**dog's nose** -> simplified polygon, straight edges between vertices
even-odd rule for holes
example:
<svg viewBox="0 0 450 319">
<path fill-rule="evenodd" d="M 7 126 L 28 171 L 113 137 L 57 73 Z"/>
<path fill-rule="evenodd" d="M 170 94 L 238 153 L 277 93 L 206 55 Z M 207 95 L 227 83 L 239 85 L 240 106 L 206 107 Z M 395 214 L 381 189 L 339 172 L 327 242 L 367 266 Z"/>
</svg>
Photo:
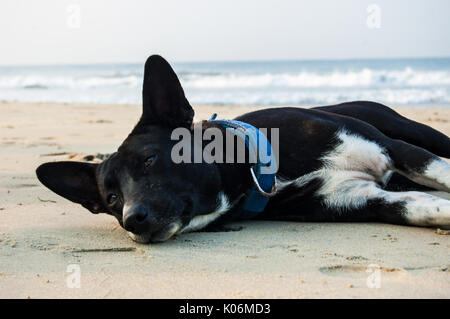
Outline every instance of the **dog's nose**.
<svg viewBox="0 0 450 319">
<path fill-rule="evenodd" d="M 132 232 L 136 234 L 140 234 L 151 231 L 152 226 L 156 225 L 154 219 L 150 213 L 149 209 L 145 205 L 139 204 L 135 205 L 128 210 L 124 216 L 123 225 L 126 230 Z"/>
</svg>

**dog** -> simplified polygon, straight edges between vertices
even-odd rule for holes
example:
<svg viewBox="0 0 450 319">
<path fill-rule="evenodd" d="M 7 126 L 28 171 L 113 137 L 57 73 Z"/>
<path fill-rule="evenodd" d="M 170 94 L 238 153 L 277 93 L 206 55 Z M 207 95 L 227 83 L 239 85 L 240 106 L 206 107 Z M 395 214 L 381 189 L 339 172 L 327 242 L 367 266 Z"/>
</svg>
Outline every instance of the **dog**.
<svg viewBox="0 0 450 319">
<path fill-rule="evenodd" d="M 239 116 L 236 120 L 258 128 L 279 128 L 278 170 L 275 179 L 277 189 L 254 219 L 314 222 L 379 222 L 403 225 L 428 226 L 450 226 L 450 201 L 422 192 L 426 190 L 450 191 L 450 165 L 440 157 L 450 158 L 450 141 L 447 136 L 427 126 L 403 117 L 388 107 L 374 102 L 359 101 L 308 109 L 285 107 L 264 109 Z M 143 113 L 137 124 L 115 153 L 99 164 L 67 161 L 43 163 L 36 171 L 38 179 L 53 192 L 83 206 L 94 214 L 103 213 L 113 215 L 135 241 L 145 243 L 166 241 L 174 235 L 191 231 L 226 230 L 226 223 L 240 218 L 239 213 L 255 183 L 249 171 L 252 163 L 175 163 L 171 158 L 171 151 L 176 142 L 171 138 L 171 132 L 178 127 L 192 131 L 194 112 L 186 97 L 177 76 L 167 61 L 158 55 L 151 55 L 145 63 L 143 87 Z M 225 127 L 214 121 L 203 121 L 201 129 L 214 128 L 224 131 Z"/>
</svg>

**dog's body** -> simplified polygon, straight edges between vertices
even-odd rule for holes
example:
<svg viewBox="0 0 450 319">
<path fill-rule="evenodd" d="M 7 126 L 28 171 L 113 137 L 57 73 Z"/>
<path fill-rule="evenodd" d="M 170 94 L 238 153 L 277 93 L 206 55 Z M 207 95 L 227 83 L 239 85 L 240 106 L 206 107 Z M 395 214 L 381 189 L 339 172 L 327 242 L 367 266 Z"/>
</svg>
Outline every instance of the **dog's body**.
<svg viewBox="0 0 450 319">
<path fill-rule="evenodd" d="M 414 190 L 432 189 L 450 192 L 450 165 L 437 156 L 450 157 L 450 139 L 431 128 L 407 119 L 385 106 L 371 102 L 353 102 L 311 109 L 289 108 L 266 109 L 242 115 L 236 119 L 259 128 L 279 128 L 279 169 L 277 173 L 278 192 L 269 202 L 265 210 L 256 217 L 260 219 L 306 221 L 372 221 L 423 226 L 450 225 L 450 201 Z M 101 164 L 67 162 L 47 163 L 38 168 L 37 173 L 40 180 L 53 191 L 85 207 L 94 213 L 103 212 L 114 215 L 134 239 L 142 242 L 166 240 L 176 233 L 213 228 L 236 218 L 252 184 L 248 163 L 174 163 L 169 155 L 175 142 L 171 140 L 171 131 L 177 127 L 192 128 L 193 113 L 175 74 L 166 61 L 158 56 L 151 56 L 146 63 L 143 94 L 143 114 L 138 124 L 116 152 Z M 202 127 L 224 129 L 214 122 L 204 122 Z"/>
</svg>

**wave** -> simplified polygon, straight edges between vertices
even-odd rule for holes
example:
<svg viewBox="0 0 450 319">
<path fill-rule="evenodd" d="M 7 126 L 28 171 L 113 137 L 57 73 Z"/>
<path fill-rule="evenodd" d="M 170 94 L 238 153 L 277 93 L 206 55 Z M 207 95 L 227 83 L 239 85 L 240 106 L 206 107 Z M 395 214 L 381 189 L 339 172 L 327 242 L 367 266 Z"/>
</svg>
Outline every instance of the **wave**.
<svg viewBox="0 0 450 319">
<path fill-rule="evenodd" d="M 374 70 L 365 68 L 359 71 L 333 72 L 322 73 L 315 72 L 247 74 L 225 73 L 204 74 L 185 72 L 180 75 L 180 79 L 185 88 L 206 89 L 261 88 L 345 88 L 368 87 L 415 87 L 450 86 L 450 71 L 416 71 L 410 68 L 406 68 L 402 70 Z M 133 73 L 114 73 L 109 75 L 79 76 L 23 75 L 0 76 L 0 89 L 25 88 L 81 88 L 85 89 L 103 87 L 138 87 L 142 85 L 142 75 Z"/>
<path fill-rule="evenodd" d="M 365 68 L 359 71 L 335 72 L 324 73 L 312 72 L 307 72 L 276 74 L 269 74 L 271 73 L 251 75 L 225 74 L 210 76 L 203 76 L 191 75 L 181 79 L 184 80 L 186 87 L 197 88 L 254 88 L 277 87 L 302 88 L 327 88 L 334 87 L 339 88 L 385 86 L 395 87 L 416 86 L 450 85 L 450 71 L 415 71 L 409 67 L 403 70 L 386 71 L 388 70 L 373 70 Z"/>
<path fill-rule="evenodd" d="M 210 92 L 197 92 L 189 96 L 189 100 L 194 104 L 243 105 L 261 105 L 265 106 L 276 105 L 282 106 L 297 105 L 303 105 L 307 106 L 333 104 L 349 101 L 364 100 L 375 101 L 393 106 L 416 105 L 429 105 L 433 104 L 446 105 L 450 105 L 450 91 L 445 89 L 433 89 L 429 90 L 419 89 L 401 89 L 397 90 L 389 89 L 370 89 L 366 90 L 328 90 L 287 92 L 281 91 L 261 91 L 253 92 L 243 91 L 230 93 Z"/>
<path fill-rule="evenodd" d="M 292 91 L 278 90 L 212 90 L 203 90 L 185 91 L 189 100 L 193 105 L 205 104 L 218 105 L 261 105 L 265 106 L 276 105 L 300 105 L 307 106 L 333 104 L 343 102 L 357 100 L 371 100 L 392 106 L 415 105 L 450 105 L 450 90 L 443 88 L 415 89 L 376 89 L 338 90 L 334 89 L 320 90 L 296 90 Z M 114 90 L 107 88 L 100 88 L 92 91 L 66 89 L 42 90 L 38 89 L 28 90 L 14 90 L 0 91 L 0 100 L 10 101 L 41 102 L 86 103 L 138 104 L 142 103 L 140 89 L 122 88 Z"/>
<path fill-rule="evenodd" d="M 368 67 L 364 68 L 343 70 L 338 63 L 335 68 L 324 71 L 319 68 L 307 69 L 293 68 L 275 69 L 267 73 L 253 71 L 222 68 L 216 73 L 210 69 L 190 67 L 178 70 L 180 80 L 190 101 L 194 104 L 302 105 L 329 104 L 352 100 L 372 100 L 393 105 L 446 104 L 450 105 L 450 69 L 447 65 L 440 69 L 401 67 L 382 69 Z M 97 103 L 141 103 L 142 72 L 136 67 L 107 68 L 95 67 L 84 69 L 71 68 L 59 70 L 47 69 L 16 70 L 12 69 L 0 71 L 0 100 L 15 101 Z"/>
<path fill-rule="evenodd" d="M 111 88 L 123 86 L 136 87 L 141 85 L 142 81 L 141 77 L 132 75 L 122 76 L 93 76 L 83 77 L 53 76 L 31 75 L 26 75 L 24 76 L 18 76 L 0 77 L 0 89 L 31 89 L 41 88 L 52 89 L 74 89 L 78 88 L 83 89 L 92 89 L 102 87 L 107 87 Z"/>
</svg>

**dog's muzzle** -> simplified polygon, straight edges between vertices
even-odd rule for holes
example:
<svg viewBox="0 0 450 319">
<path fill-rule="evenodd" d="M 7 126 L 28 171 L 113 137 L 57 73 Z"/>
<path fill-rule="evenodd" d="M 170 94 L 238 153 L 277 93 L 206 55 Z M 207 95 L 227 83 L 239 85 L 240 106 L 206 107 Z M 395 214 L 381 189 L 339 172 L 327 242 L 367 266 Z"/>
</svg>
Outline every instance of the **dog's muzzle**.
<svg viewBox="0 0 450 319">
<path fill-rule="evenodd" d="M 123 226 L 128 232 L 131 238 L 136 241 L 142 243 L 155 242 L 159 242 L 167 240 L 180 230 L 181 227 L 179 223 L 171 223 L 163 225 L 159 224 L 154 215 L 147 206 L 139 204 L 124 208 Z"/>
</svg>

